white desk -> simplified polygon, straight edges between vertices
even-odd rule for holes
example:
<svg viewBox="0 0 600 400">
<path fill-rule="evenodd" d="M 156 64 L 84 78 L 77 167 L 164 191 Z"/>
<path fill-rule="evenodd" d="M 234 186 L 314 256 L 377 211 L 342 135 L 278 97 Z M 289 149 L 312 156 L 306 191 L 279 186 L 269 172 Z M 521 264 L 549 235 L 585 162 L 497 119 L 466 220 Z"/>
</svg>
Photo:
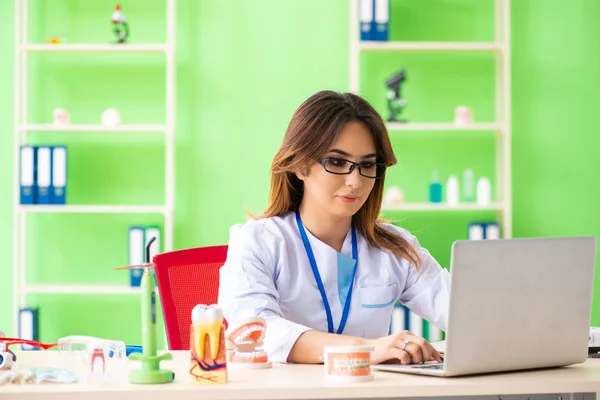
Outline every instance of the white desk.
<svg viewBox="0 0 600 400">
<path fill-rule="evenodd" d="M 245 371 L 229 368 L 229 384 L 219 385 L 193 384 L 189 380 L 189 353 L 185 351 L 173 352 L 173 360 L 163 362 L 162 366 L 175 371 L 175 382 L 161 385 L 134 385 L 124 382 L 101 385 L 97 384 L 8 384 L 0 387 L 0 400 L 63 400 L 82 399 L 93 400 L 102 399 L 119 400 L 132 399 L 155 400 L 253 399 L 343 399 L 359 398 L 368 399 L 397 398 L 434 398 L 441 397 L 479 399 L 532 399 L 558 398 L 557 394 L 562 394 L 564 399 L 582 399 L 595 398 L 595 393 L 600 391 L 600 359 L 591 359 L 580 365 L 555 369 L 454 378 L 429 377 L 374 371 L 375 379 L 371 382 L 347 384 L 334 384 L 325 381 L 322 365 L 286 365 L 276 364 L 270 369 Z M 18 352 L 19 366 L 50 366 L 57 360 L 58 353 L 54 351 Z M 507 396 L 513 394 L 538 395 L 521 397 Z M 138 369 L 139 363 L 131 361 L 130 366 Z M 538 396 L 542 394 L 552 394 L 552 396 Z"/>
</svg>

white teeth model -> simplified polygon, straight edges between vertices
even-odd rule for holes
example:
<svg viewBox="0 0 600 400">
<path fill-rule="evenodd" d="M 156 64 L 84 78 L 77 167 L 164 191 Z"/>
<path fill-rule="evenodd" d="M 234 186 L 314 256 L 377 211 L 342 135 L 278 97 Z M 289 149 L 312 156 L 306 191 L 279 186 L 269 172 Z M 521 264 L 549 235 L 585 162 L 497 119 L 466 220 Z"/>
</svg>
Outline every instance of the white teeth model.
<svg viewBox="0 0 600 400">
<path fill-rule="evenodd" d="M 263 343 L 263 341 L 265 334 L 265 320 L 261 317 L 252 317 L 244 320 L 240 327 L 232 330 L 228 335 L 228 338 L 237 345 L 245 343 L 253 343 L 260 347 Z M 250 336 L 255 332 L 260 332 L 258 337 L 254 336 L 251 340 Z"/>
<path fill-rule="evenodd" d="M 205 337 L 208 334 L 210 342 L 210 350 L 212 359 L 215 360 L 218 355 L 220 347 L 220 337 L 223 320 L 223 311 L 216 305 L 212 305 L 208 306 L 203 304 L 197 304 L 192 311 L 192 321 L 194 328 L 194 343 L 197 355 L 199 359 L 204 359 Z"/>
</svg>

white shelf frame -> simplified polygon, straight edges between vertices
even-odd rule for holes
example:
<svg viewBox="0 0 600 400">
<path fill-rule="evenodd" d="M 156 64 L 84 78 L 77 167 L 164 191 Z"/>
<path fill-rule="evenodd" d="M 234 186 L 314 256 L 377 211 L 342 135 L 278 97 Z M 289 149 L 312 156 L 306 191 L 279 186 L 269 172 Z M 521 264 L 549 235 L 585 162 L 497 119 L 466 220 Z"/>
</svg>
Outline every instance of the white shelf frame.
<svg viewBox="0 0 600 400">
<path fill-rule="evenodd" d="M 464 126 L 456 125 L 450 122 L 448 123 L 444 122 L 440 123 L 409 123 L 387 122 L 385 127 L 390 131 L 467 131 L 493 131 L 500 132 L 504 129 L 500 124 L 492 123 L 474 123 Z"/>
<path fill-rule="evenodd" d="M 501 43 L 469 42 L 425 42 L 379 41 L 360 41 L 359 48 L 364 51 L 370 50 L 383 51 L 430 51 L 471 52 L 501 52 L 503 49 Z"/>
<path fill-rule="evenodd" d="M 140 213 L 159 214 L 164 217 L 164 231 L 162 236 L 164 251 L 173 251 L 175 184 L 175 115 L 176 99 L 175 86 L 176 62 L 175 58 L 176 30 L 176 0 L 165 0 L 166 26 L 166 43 L 127 44 L 29 44 L 28 31 L 28 0 L 14 0 L 15 7 L 14 120 L 14 157 L 13 224 L 13 298 L 14 335 L 18 334 L 19 318 L 19 309 L 27 305 L 27 295 L 31 293 L 81 293 L 103 294 L 118 293 L 138 293 L 140 289 L 121 285 L 55 285 L 51 284 L 29 285 L 26 280 L 27 250 L 27 214 L 32 213 L 84 213 L 88 214 L 119 213 L 136 214 Z M 165 134 L 165 182 L 164 205 L 20 205 L 20 147 L 28 143 L 28 136 L 31 131 L 42 132 L 59 132 L 104 133 L 111 134 L 117 132 L 156 132 Z M 27 103 L 28 85 L 27 78 L 28 56 L 38 52 L 72 52 L 99 53 L 98 58 L 107 53 L 156 53 L 165 55 L 165 124 L 124 124 L 113 128 L 92 124 L 76 124 L 64 126 L 57 126 L 50 124 L 31 124 L 28 120 Z"/>
<path fill-rule="evenodd" d="M 135 213 L 160 214 L 167 214 L 168 210 L 165 206 L 159 205 L 155 206 L 149 205 L 45 205 L 41 204 L 39 205 L 20 205 L 19 207 L 22 213 L 84 213 L 91 214 L 122 213 L 137 214 Z"/>
<path fill-rule="evenodd" d="M 133 287 L 125 285 L 109 284 L 102 285 L 76 284 L 27 284 L 22 289 L 22 291 L 28 294 L 139 294 L 142 290 L 138 287 Z"/>
<path fill-rule="evenodd" d="M 400 205 L 394 206 L 383 204 L 382 211 L 495 211 L 502 210 L 504 204 L 500 203 L 491 203 L 487 205 L 480 205 L 476 203 L 460 203 L 455 205 L 451 205 L 443 202 L 439 203 L 429 203 L 426 202 L 422 203 L 405 203 Z"/>
<path fill-rule="evenodd" d="M 168 53 L 170 49 L 168 44 L 85 44 L 27 44 L 23 45 L 19 45 L 18 48 L 21 52 L 29 53 L 38 52 L 107 52 L 130 53 L 150 52 L 151 53 Z"/>
<path fill-rule="evenodd" d="M 450 123 L 429 123 L 425 122 L 397 123 L 386 123 L 391 135 L 398 133 L 392 131 L 496 131 L 496 202 L 485 209 L 497 210 L 497 219 L 501 226 L 503 238 L 512 238 L 512 184 L 511 145 L 512 136 L 511 117 L 511 74 L 510 65 L 511 61 L 510 32 L 510 0 L 494 0 L 494 40 L 490 42 L 416 42 L 390 41 L 384 42 L 360 40 L 359 19 L 359 0 L 350 0 L 349 16 L 350 20 L 349 61 L 349 82 L 350 92 L 360 94 L 360 53 L 372 51 L 441 52 L 492 52 L 495 57 L 495 122 L 475 123 L 467 127 L 457 127 Z M 456 211 L 476 210 L 483 209 L 473 206 L 469 203 L 452 206 L 427 203 L 410 203 L 400 206 L 381 210 L 420 211 L 437 211 L 441 210 Z"/>
<path fill-rule="evenodd" d="M 101 124 L 72 124 L 64 125 L 42 124 L 29 124 L 18 128 L 22 131 L 28 132 L 74 132 L 107 133 L 112 132 L 116 133 L 129 132 L 145 132 L 149 133 L 153 132 L 160 133 L 166 133 L 167 129 L 167 125 L 157 124 L 122 124 L 114 127 L 99 125 Z"/>
</svg>

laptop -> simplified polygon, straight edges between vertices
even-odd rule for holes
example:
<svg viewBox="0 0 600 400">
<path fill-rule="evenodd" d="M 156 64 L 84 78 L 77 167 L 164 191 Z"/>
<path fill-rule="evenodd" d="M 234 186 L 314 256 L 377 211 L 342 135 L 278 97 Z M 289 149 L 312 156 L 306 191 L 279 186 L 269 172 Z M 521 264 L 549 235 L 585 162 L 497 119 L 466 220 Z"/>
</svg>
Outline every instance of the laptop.
<svg viewBox="0 0 600 400">
<path fill-rule="evenodd" d="M 596 255 L 596 237 L 552 237 L 540 238 L 486 240 L 463 240 L 453 243 L 451 256 L 449 313 L 446 333 L 444 361 L 412 365 L 388 364 L 372 365 L 373 370 L 421 374 L 446 377 L 563 366 L 584 362 L 588 355 L 588 348 Z"/>
</svg>

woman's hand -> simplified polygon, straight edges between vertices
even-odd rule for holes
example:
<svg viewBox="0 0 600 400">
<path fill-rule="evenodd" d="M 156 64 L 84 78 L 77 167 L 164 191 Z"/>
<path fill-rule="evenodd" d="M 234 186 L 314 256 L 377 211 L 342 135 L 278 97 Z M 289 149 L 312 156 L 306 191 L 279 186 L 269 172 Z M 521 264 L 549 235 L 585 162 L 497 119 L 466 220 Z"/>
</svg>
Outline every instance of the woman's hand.
<svg viewBox="0 0 600 400">
<path fill-rule="evenodd" d="M 385 362 L 398 362 L 402 364 L 418 364 L 429 361 L 436 361 L 441 362 L 442 358 L 437 350 L 423 338 L 414 335 L 408 331 L 404 331 L 380 338 L 368 340 L 368 345 L 373 346 L 374 350 L 371 356 L 371 364 L 379 364 Z"/>
</svg>

